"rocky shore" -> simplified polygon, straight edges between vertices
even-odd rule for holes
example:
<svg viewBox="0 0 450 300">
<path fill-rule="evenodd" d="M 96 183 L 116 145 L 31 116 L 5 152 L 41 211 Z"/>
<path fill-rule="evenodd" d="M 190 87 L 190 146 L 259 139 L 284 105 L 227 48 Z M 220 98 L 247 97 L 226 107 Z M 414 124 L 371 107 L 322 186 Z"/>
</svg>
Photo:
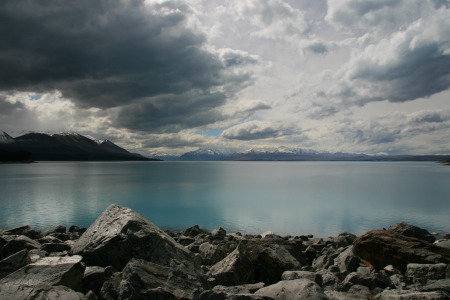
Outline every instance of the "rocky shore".
<svg viewBox="0 0 450 300">
<path fill-rule="evenodd" d="M 438 240 L 426 230 L 404 223 L 394 224 L 384 230 L 372 230 L 358 237 L 350 233 L 342 233 L 335 237 L 319 238 L 311 236 L 279 236 L 272 233 L 257 235 L 243 235 L 239 233 L 228 233 L 221 227 L 210 232 L 195 225 L 181 232 L 163 231 L 135 211 L 111 204 L 88 229 L 58 226 L 41 233 L 27 226 L 6 230 L 0 230 L 0 299 L 209 299 L 219 300 L 274 299 L 450 299 L 450 241 L 448 235 Z"/>
</svg>

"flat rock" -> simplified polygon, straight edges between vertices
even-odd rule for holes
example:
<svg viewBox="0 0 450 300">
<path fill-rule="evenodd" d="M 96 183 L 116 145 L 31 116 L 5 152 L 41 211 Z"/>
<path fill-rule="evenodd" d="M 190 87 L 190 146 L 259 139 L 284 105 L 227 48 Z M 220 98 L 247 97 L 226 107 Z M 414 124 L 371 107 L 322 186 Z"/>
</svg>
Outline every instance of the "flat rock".
<svg viewBox="0 0 450 300">
<path fill-rule="evenodd" d="M 27 287 L 50 286 L 62 285 L 74 289 L 80 289 L 81 285 L 81 280 L 83 276 L 85 268 L 84 264 L 81 263 L 82 257 L 78 256 L 73 256 L 71 257 L 49 257 L 43 258 L 34 263 L 28 265 L 8 275 L 0 280 L 0 287 L 5 288 L 8 286 Z"/>
<path fill-rule="evenodd" d="M 276 300 L 293 300 L 300 299 L 298 300 L 311 299 L 328 299 L 328 298 L 323 291 L 317 284 L 310 280 L 306 279 L 294 279 L 296 280 L 280 281 L 279 282 L 261 289 L 254 293 L 258 296 L 265 296 L 270 297 Z"/>
<path fill-rule="evenodd" d="M 406 269 L 405 276 L 407 277 L 414 283 L 426 284 L 430 280 L 435 280 L 444 279 L 446 275 L 447 264 L 440 263 L 438 264 L 408 264 Z"/>
<path fill-rule="evenodd" d="M 303 279 L 307 279 L 313 281 L 319 285 L 320 286 L 322 286 L 323 280 L 322 275 L 320 274 L 308 271 L 284 271 L 281 277 L 281 280 L 288 280 Z"/>
<path fill-rule="evenodd" d="M 173 258 L 179 261 L 189 261 L 193 263 L 199 262 L 193 253 L 186 249 L 166 233 L 148 220 L 136 212 L 130 209 L 116 205 L 110 205 L 83 234 L 75 243 L 72 247 L 72 253 L 82 255 L 84 260 L 88 265 L 99 266 L 113 266 L 121 271 L 131 258 L 141 258 L 159 264 L 168 266 Z"/>
<path fill-rule="evenodd" d="M 38 249 L 42 246 L 39 243 L 23 235 L 4 235 L 0 237 L 0 258 L 1 260 L 7 257 L 24 249 L 30 250 L 34 249 Z"/>
<path fill-rule="evenodd" d="M 8 275 L 21 268 L 30 263 L 31 263 L 31 260 L 27 250 L 25 249 L 24 249 L 0 261 L 0 279 Z"/>
<path fill-rule="evenodd" d="M 388 265 L 392 265 L 396 268 L 404 272 L 408 263 L 422 263 L 427 264 L 444 263 L 448 263 L 450 259 L 450 249 L 439 247 L 431 243 L 412 237 L 406 236 L 391 230 L 374 230 L 366 233 L 355 240 L 353 250 L 354 254 L 371 263 L 375 268 L 380 270 Z"/>
<path fill-rule="evenodd" d="M 427 292 L 432 291 L 442 291 L 447 293 L 450 294 L 450 278 L 446 279 L 444 279 L 436 281 L 432 283 L 430 283 L 421 288 L 421 291 Z"/>
<path fill-rule="evenodd" d="M 375 299 L 380 300 L 437 300 L 446 300 L 450 299 L 448 294 L 439 291 L 433 292 L 422 292 L 407 290 L 385 290 L 376 296 Z"/>
<path fill-rule="evenodd" d="M 63 300 L 85 300 L 85 296 L 65 286 L 48 286 L 44 285 L 38 286 L 16 286 L 12 285 L 2 286 L 0 284 L 0 298 L 10 300 L 21 300 L 25 299 L 30 300 Z"/>
</svg>

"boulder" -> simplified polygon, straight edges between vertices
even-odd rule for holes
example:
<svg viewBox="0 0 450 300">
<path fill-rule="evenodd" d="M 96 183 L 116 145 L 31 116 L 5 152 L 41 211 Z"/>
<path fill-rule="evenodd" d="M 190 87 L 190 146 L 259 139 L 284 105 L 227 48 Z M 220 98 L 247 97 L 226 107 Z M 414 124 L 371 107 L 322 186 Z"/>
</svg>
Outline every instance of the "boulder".
<svg viewBox="0 0 450 300">
<path fill-rule="evenodd" d="M 49 286 L 45 285 L 33 286 L 22 286 L 8 285 L 4 286 L 0 285 L 0 295 L 1 299 L 16 300 L 21 300 L 25 299 L 30 300 L 58 300 L 62 299 L 67 300 L 86 300 L 84 295 L 69 288 L 65 286 Z"/>
<path fill-rule="evenodd" d="M 71 246 L 65 243 L 44 243 L 40 249 L 49 253 L 56 252 L 60 252 L 67 251 L 71 250 Z"/>
<path fill-rule="evenodd" d="M 4 235 L 0 237 L 0 260 L 1 260 L 24 249 L 30 250 L 34 249 L 38 249 L 42 246 L 39 243 L 23 235 Z"/>
<path fill-rule="evenodd" d="M 19 289 L 23 287 L 53 286 L 62 285 L 79 291 L 81 287 L 81 280 L 83 276 L 85 268 L 84 264 L 81 261 L 82 257 L 78 256 L 73 256 L 71 257 L 49 257 L 43 258 L 34 263 L 26 265 L 26 266 L 5 277 L 0 280 L 0 288 L 5 288 L 9 286 L 15 286 Z"/>
<path fill-rule="evenodd" d="M 31 260 L 27 250 L 25 249 L 24 249 L 0 261 L 0 279 L 21 268 L 30 263 L 31 263 Z"/>
<path fill-rule="evenodd" d="M 368 288 L 367 288 L 363 286 L 354 286 L 355 288 L 350 290 L 346 292 L 341 291 L 329 290 L 325 291 L 326 296 L 331 300 L 363 300 L 372 299 L 372 296 Z"/>
<path fill-rule="evenodd" d="M 426 292 L 437 291 L 441 291 L 445 292 L 450 295 L 450 279 L 442 279 L 428 284 L 422 287 L 420 290 Z"/>
<path fill-rule="evenodd" d="M 237 243 L 222 243 L 218 245 L 212 244 L 208 242 L 204 242 L 199 247 L 198 252 L 202 260 L 202 263 L 206 265 L 213 265 L 225 258 L 228 255 L 237 247 Z"/>
<path fill-rule="evenodd" d="M 61 225 L 59 225 L 49 228 L 43 232 L 43 236 L 49 235 L 55 233 L 66 233 L 67 228 L 65 226 Z"/>
<path fill-rule="evenodd" d="M 269 286 L 263 288 L 254 293 L 258 296 L 265 296 L 270 297 L 277 300 L 293 300 L 297 299 L 301 300 L 308 299 L 328 299 L 321 288 L 314 282 L 310 280 L 306 279 L 294 279 L 296 280 L 281 281 Z"/>
<path fill-rule="evenodd" d="M 353 246 L 348 246 L 345 250 L 340 253 L 334 260 L 335 264 L 339 267 L 341 273 L 348 272 L 353 272 L 357 270 L 360 265 L 361 261 L 359 258 L 354 255 L 353 250 Z"/>
<path fill-rule="evenodd" d="M 273 298 L 272 297 L 260 296 L 252 294 L 247 293 L 243 294 L 244 293 L 236 294 L 229 294 L 225 292 L 221 291 L 208 290 L 203 292 L 202 292 L 198 298 L 198 300 L 273 300 Z"/>
<path fill-rule="evenodd" d="M 406 300 L 410 299 L 413 300 L 417 299 L 424 300 L 449 300 L 449 295 L 443 292 L 438 291 L 434 292 L 421 292 L 409 290 L 385 290 L 379 294 L 374 298 L 377 300 Z"/>
<path fill-rule="evenodd" d="M 427 264 L 442 263 L 448 263 L 450 259 L 450 249 L 443 248 L 416 238 L 406 236 L 391 230 L 376 230 L 368 232 L 355 240 L 353 250 L 354 254 L 371 263 L 377 269 L 382 269 L 388 265 L 392 265 L 396 268 L 404 272 L 408 263 L 423 263 Z"/>
<path fill-rule="evenodd" d="M 191 226 L 193 227 L 188 228 L 181 233 L 184 235 L 190 237 L 195 237 L 200 234 L 204 233 L 208 233 L 208 231 L 204 229 L 202 229 L 197 225 Z"/>
<path fill-rule="evenodd" d="M 113 267 L 107 267 L 105 268 L 101 267 L 96 266 L 92 267 L 86 267 L 82 281 L 82 293 L 86 293 L 89 291 L 93 291 L 96 295 L 100 295 L 100 292 L 103 285 L 116 271 Z"/>
<path fill-rule="evenodd" d="M 436 240 L 435 236 L 426 230 L 406 223 L 405 222 L 401 222 L 401 223 L 394 224 L 389 226 L 388 230 L 390 230 L 401 234 L 405 236 L 416 238 L 425 241 L 432 243 Z"/>
<path fill-rule="evenodd" d="M 362 274 L 357 272 L 353 272 L 346 276 L 343 282 L 342 287 L 344 291 L 348 290 L 355 285 L 364 286 L 372 290 L 378 288 L 384 289 L 390 287 L 395 287 L 388 276 L 378 273 Z"/>
<path fill-rule="evenodd" d="M 163 265 L 168 266 L 173 259 L 180 261 L 188 261 L 195 265 L 198 261 L 193 254 L 188 250 L 179 244 L 172 238 L 159 228 L 139 214 L 129 208 L 121 207 L 117 205 L 110 205 L 75 243 L 72 247 L 72 253 L 82 255 L 84 260 L 88 265 L 99 266 L 113 266 L 121 271 L 131 258 L 139 258 Z"/>
<path fill-rule="evenodd" d="M 221 227 L 217 229 L 214 229 L 211 233 L 212 238 L 217 239 L 224 239 L 226 236 L 226 230 Z"/>
<path fill-rule="evenodd" d="M 203 287 L 202 280 L 197 274 L 189 272 L 183 265 L 173 265 L 170 267 L 163 266 L 140 259 L 131 259 L 122 272 L 122 279 L 119 290 L 119 299 L 143 299 L 147 297 L 152 300 L 148 293 L 148 290 L 159 288 L 179 298 L 185 298 L 192 299 L 195 294 L 200 294 L 200 291 Z"/>
<path fill-rule="evenodd" d="M 445 248 L 450 249 L 450 240 L 446 239 L 442 240 L 439 240 L 435 242 L 435 245 L 441 247 Z"/>
<path fill-rule="evenodd" d="M 267 284 L 275 283 L 280 279 L 283 272 L 289 270 L 298 270 L 307 263 L 302 256 L 301 248 L 294 243 L 292 244 L 287 241 L 245 240 L 243 240 L 234 251 L 221 261 L 210 268 L 209 274 L 215 278 L 218 284 L 227 285 L 236 285 L 250 283 L 263 282 Z"/>
<path fill-rule="evenodd" d="M 409 280 L 410 282 L 415 283 L 426 284 L 430 280 L 437 280 L 446 278 L 446 273 L 447 265 L 442 263 L 438 264 L 408 264 L 406 270 L 405 275 Z"/>
<path fill-rule="evenodd" d="M 220 285 L 214 286 L 212 290 L 216 292 L 223 292 L 227 294 L 246 294 L 253 293 L 262 288 L 266 286 L 265 285 L 264 283 L 260 282 L 260 283 L 251 284 L 247 284 L 235 286 L 224 286 Z"/>
<path fill-rule="evenodd" d="M 346 232 L 339 234 L 337 237 L 333 238 L 332 242 L 334 247 L 337 248 L 343 247 L 347 247 L 353 244 L 354 240 L 356 239 L 356 235 L 349 233 Z"/>
</svg>

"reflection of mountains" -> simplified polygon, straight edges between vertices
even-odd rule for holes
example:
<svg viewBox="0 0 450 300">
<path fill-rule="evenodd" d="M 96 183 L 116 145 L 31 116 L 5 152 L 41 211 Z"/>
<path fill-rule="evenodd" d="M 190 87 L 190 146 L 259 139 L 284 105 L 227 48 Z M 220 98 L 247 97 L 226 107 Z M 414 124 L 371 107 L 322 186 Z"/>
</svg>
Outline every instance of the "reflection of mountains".
<svg viewBox="0 0 450 300">
<path fill-rule="evenodd" d="M 100 141 L 75 133 L 60 133 L 56 134 L 30 133 L 14 138 L 5 133 L 0 133 L 0 161 L 6 162 L 9 161 L 29 161 L 33 160 L 38 161 L 142 161 L 155 160 L 141 156 L 140 154 L 132 153 L 120 147 L 108 140 Z"/>
<path fill-rule="evenodd" d="M 213 150 L 205 150 L 201 149 L 196 151 L 188 152 L 176 158 L 171 158 L 178 160 L 205 161 L 446 161 L 450 161 L 450 155 L 371 155 L 352 153 L 337 152 L 333 153 L 329 152 L 321 152 L 310 150 L 281 148 L 267 150 L 263 149 L 252 149 L 244 152 L 224 153 Z"/>
</svg>

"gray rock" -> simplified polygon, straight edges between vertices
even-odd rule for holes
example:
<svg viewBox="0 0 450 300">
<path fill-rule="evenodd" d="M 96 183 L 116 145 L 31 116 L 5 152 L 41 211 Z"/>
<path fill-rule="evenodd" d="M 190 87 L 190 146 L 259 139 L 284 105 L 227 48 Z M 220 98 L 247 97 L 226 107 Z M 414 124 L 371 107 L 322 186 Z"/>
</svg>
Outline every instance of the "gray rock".
<svg viewBox="0 0 450 300">
<path fill-rule="evenodd" d="M 84 300 L 85 296 L 65 286 L 48 286 L 44 285 L 36 286 L 22 286 L 8 285 L 4 286 L 0 285 L 0 295 L 1 299 L 14 300 L 21 300 L 25 299 L 30 300 L 62 300 L 60 299 L 69 300 Z"/>
<path fill-rule="evenodd" d="M 375 299 L 380 300 L 437 300 L 446 300 L 450 299 L 448 294 L 439 291 L 433 292 L 422 292 L 407 290 L 385 290 L 376 296 Z"/>
<path fill-rule="evenodd" d="M 248 283 L 264 282 L 268 284 L 276 282 L 280 279 L 283 272 L 289 270 L 299 270 L 306 262 L 302 256 L 301 248 L 294 243 L 292 244 L 287 241 L 243 240 L 236 249 L 220 262 L 211 267 L 209 274 L 216 278 L 218 284 L 229 285 L 236 285 Z M 293 252 L 298 257 L 293 257 Z"/>
<path fill-rule="evenodd" d="M 211 232 L 211 236 L 216 239 L 224 239 L 226 236 L 226 230 L 220 227 L 221 228 L 215 229 Z"/>
<path fill-rule="evenodd" d="M 60 225 L 56 225 L 58 226 L 51 227 L 44 231 L 42 235 L 44 236 L 49 235 L 55 233 L 66 233 L 66 226 Z"/>
<path fill-rule="evenodd" d="M 281 277 L 281 280 L 288 280 L 303 279 L 307 279 L 313 281 L 319 285 L 320 286 L 322 286 L 323 280 L 322 275 L 317 273 L 306 271 L 284 271 Z"/>
<path fill-rule="evenodd" d="M 414 264 L 412 263 L 407 265 L 407 269 L 406 270 L 405 275 L 412 283 L 416 283 L 425 284 L 430 280 L 435 280 L 444 279 L 446 275 L 446 271 L 447 265 L 442 263 L 436 264 Z"/>
<path fill-rule="evenodd" d="M 349 233 L 346 232 L 339 234 L 337 237 L 333 238 L 332 242 L 335 248 L 347 247 L 353 244 L 353 242 L 356 238 L 356 235 Z"/>
<path fill-rule="evenodd" d="M 237 245 L 236 243 L 225 242 L 218 245 L 215 245 L 208 242 L 200 244 L 198 251 L 199 254 L 202 259 L 202 263 L 206 265 L 213 265 L 222 260 L 234 250 L 236 249 Z"/>
<path fill-rule="evenodd" d="M 49 257 L 43 258 L 36 262 L 28 265 L 8 275 L 0 280 L 0 286 L 5 287 L 9 286 L 24 287 L 52 286 L 61 285 L 66 286 L 72 289 L 80 290 L 81 286 L 81 280 L 83 276 L 85 267 L 81 262 L 82 257 L 78 256 L 73 256 L 71 257 Z"/>
<path fill-rule="evenodd" d="M 331 300 L 361 300 L 372 299 L 370 293 L 366 294 L 363 294 L 346 292 L 331 290 L 327 290 L 329 291 L 325 291 L 325 295 Z"/>
<path fill-rule="evenodd" d="M 131 258 L 141 258 L 159 264 L 168 266 L 173 258 L 182 261 L 189 261 L 193 264 L 200 262 L 194 255 L 194 254 L 179 244 L 163 231 L 139 214 L 128 208 L 121 207 L 116 205 L 110 205 L 75 243 L 72 248 L 73 254 L 78 254 L 83 256 L 83 260 L 89 265 L 100 266 L 106 266 L 110 265 L 120 270 L 126 265 Z"/>
<path fill-rule="evenodd" d="M 348 246 L 345 250 L 338 255 L 334 260 L 335 264 L 339 267 L 341 273 L 342 272 L 353 272 L 357 270 L 357 269 L 360 265 L 361 260 L 353 254 L 353 246 Z"/>
<path fill-rule="evenodd" d="M 88 291 L 84 296 L 83 300 L 98 300 L 98 298 L 96 294 L 92 291 Z"/>
<path fill-rule="evenodd" d="M 34 249 L 38 249 L 42 246 L 39 243 L 23 235 L 4 235 L 0 237 L 0 258 L 1 260 L 7 257 L 24 249 L 30 250 Z"/>
<path fill-rule="evenodd" d="M 406 223 L 405 222 L 401 222 L 401 223 L 394 224 L 389 226 L 388 230 L 391 230 L 401 234 L 408 237 L 411 237 L 415 238 L 432 243 L 436 240 L 435 236 L 426 230 Z"/>
<path fill-rule="evenodd" d="M 184 235 L 190 237 L 195 237 L 200 234 L 204 233 L 208 233 L 208 231 L 199 227 L 198 225 L 191 226 L 193 227 L 188 228 L 181 233 Z"/>
<path fill-rule="evenodd" d="M 8 275 L 21 268 L 30 263 L 31 263 L 31 260 L 27 250 L 25 249 L 24 249 L 0 261 L 0 279 Z"/>
<path fill-rule="evenodd" d="M 343 289 L 346 290 L 350 289 L 354 285 L 360 285 L 365 286 L 372 290 L 376 288 L 380 288 L 384 289 L 390 287 L 394 287 L 389 277 L 379 273 L 371 273 L 367 275 L 355 272 L 353 272 L 347 275 L 343 283 Z"/>
<path fill-rule="evenodd" d="M 246 294 L 253 293 L 262 288 L 265 287 L 265 283 L 260 282 L 260 283 L 251 284 L 247 284 L 235 286 L 224 286 L 220 285 L 214 286 L 212 290 L 216 292 L 222 292 L 228 294 Z"/>
<path fill-rule="evenodd" d="M 100 298 L 104 300 L 114 300 L 119 299 L 119 288 L 122 278 L 122 274 L 119 272 L 117 272 L 113 274 L 112 275 L 103 285 L 100 292 Z"/>
<path fill-rule="evenodd" d="M 450 279 L 442 279 L 426 285 L 419 290 L 426 292 L 437 291 L 442 291 L 447 293 L 450 294 Z"/>
<path fill-rule="evenodd" d="M 106 281 L 112 276 L 113 272 L 109 273 L 105 270 L 106 268 L 94 266 L 95 267 L 86 267 L 82 281 L 82 293 L 86 293 L 89 291 L 93 291 L 96 295 L 100 295 L 101 288 Z"/>
<path fill-rule="evenodd" d="M 326 269 L 327 269 L 332 265 L 334 264 L 334 258 L 331 256 L 325 254 L 323 255 L 322 255 L 313 260 L 312 265 L 313 268 L 317 270 Z"/>
<path fill-rule="evenodd" d="M 169 267 L 159 265 L 140 259 L 131 259 L 122 272 L 122 280 L 120 284 L 119 299 L 138 299 L 148 297 L 147 291 L 151 289 L 161 288 L 163 290 L 170 293 L 179 298 L 187 298 L 192 299 L 196 293 L 198 295 L 203 287 L 201 278 L 195 273 L 186 272 L 187 269 L 182 265 L 177 266 L 173 265 Z"/>
<path fill-rule="evenodd" d="M 270 297 L 277 300 L 314 299 L 328 299 L 321 288 L 314 282 L 310 280 L 306 279 L 294 279 L 296 280 L 281 281 L 279 282 L 261 289 L 254 293 L 258 296 L 265 296 Z"/>
</svg>

